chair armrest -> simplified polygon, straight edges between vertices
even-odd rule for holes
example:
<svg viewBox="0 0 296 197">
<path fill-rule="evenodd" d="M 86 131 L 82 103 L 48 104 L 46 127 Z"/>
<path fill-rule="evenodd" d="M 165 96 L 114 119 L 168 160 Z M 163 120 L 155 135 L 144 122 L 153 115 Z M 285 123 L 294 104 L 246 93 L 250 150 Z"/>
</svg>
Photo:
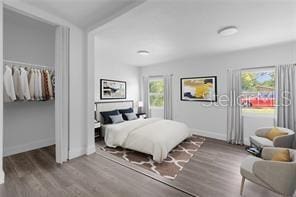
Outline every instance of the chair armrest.
<svg viewBox="0 0 296 197">
<path fill-rule="evenodd" d="M 283 162 L 271 161 L 267 161 L 261 160 L 263 161 L 256 161 L 253 166 L 253 171 L 256 177 L 257 177 L 263 182 L 269 186 L 274 190 L 282 194 L 289 195 L 293 195 L 294 192 L 296 188 L 296 163 L 294 162 Z"/>
<path fill-rule="evenodd" d="M 292 144 L 294 140 L 294 134 L 287 134 L 289 135 L 278 136 L 273 139 L 274 148 L 275 147 L 280 147 L 291 148 Z"/>
<path fill-rule="evenodd" d="M 267 132 L 271 130 L 273 128 L 267 127 L 263 128 L 260 128 L 255 131 L 255 135 L 259 137 L 265 137 Z"/>
</svg>

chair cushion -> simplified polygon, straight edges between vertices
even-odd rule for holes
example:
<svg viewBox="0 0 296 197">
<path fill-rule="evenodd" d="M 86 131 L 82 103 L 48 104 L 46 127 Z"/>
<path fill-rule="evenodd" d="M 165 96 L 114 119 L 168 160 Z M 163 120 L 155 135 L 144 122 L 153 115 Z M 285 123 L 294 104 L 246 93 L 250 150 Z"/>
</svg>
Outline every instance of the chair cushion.
<svg viewBox="0 0 296 197">
<path fill-rule="evenodd" d="M 280 149 L 278 150 L 273 154 L 272 159 L 274 161 L 288 162 L 292 161 L 291 160 L 289 149 Z"/>
<path fill-rule="evenodd" d="M 250 136 L 250 140 L 251 144 L 253 144 L 258 147 L 260 148 L 267 147 L 273 147 L 273 141 L 270 140 L 266 138 L 257 136 Z"/>
<path fill-rule="evenodd" d="M 272 141 L 275 137 L 281 136 L 283 135 L 287 135 L 288 133 L 281 130 L 275 127 L 276 128 L 273 128 L 269 131 L 266 133 L 266 138 L 267 138 Z"/>
</svg>

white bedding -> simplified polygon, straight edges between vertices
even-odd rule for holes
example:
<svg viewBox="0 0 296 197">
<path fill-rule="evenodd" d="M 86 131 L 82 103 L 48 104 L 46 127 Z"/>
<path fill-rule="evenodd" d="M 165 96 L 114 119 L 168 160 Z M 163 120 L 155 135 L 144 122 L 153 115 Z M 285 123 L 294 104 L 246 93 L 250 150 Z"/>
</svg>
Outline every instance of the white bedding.
<svg viewBox="0 0 296 197">
<path fill-rule="evenodd" d="M 107 146 L 112 147 L 118 147 L 118 146 L 129 149 L 152 155 L 154 161 L 160 162 L 167 157 L 168 153 L 176 146 L 191 135 L 189 128 L 183 123 L 178 122 L 169 120 L 165 120 L 156 118 L 151 118 L 147 119 L 139 119 L 131 121 L 126 121 L 118 124 L 104 125 L 104 132 L 105 142 Z"/>
</svg>

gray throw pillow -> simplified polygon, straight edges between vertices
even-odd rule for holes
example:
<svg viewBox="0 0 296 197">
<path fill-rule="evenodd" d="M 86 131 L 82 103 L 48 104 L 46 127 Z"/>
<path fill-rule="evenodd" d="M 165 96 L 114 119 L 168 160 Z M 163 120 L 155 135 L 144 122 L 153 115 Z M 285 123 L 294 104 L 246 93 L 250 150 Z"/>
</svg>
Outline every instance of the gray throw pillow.
<svg viewBox="0 0 296 197">
<path fill-rule="evenodd" d="M 120 115 L 113 115 L 109 116 L 112 121 L 113 124 L 124 122 L 122 115 L 123 114 L 118 114 Z"/>
<path fill-rule="evenodd" d="M 137 118 L 136 114 L 132 112 L 133 113 L 125 113 L 125 117 L 126 116 L 128 120 L 133 120 L 137 119 Z"/>
</svg>

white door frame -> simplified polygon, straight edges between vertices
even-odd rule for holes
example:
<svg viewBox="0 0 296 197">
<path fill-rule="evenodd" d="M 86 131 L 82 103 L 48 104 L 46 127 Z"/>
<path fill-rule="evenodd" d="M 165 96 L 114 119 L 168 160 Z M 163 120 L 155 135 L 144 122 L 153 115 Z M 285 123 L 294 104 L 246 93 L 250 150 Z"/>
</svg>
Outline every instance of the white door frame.
<svg viewBox="0 0 296 197">
<path fill-rule="evenodd" d="M 95 97 L 94 93 L 95 77 L 94 73 L 95 67 L 95 31 L 91 31 L 86 33 L 87 53 L 87 107 L 86 105 L 87 113 L 87 140 L 86 138 L 87 149 L 86 151 L 87 155 L 94 153 L 96 151 L 95 147 L 94 128 L 94 111 Z"/>
<path fill-rule="evenodd" d="M 55 73 L 60 73 L 62 75 L 56 74 L 56 87 L 57 89 L 55 101 L 55 132 L 56 154 L 56 163 L 62 163 L 68 160 L 69 146 L 69 98 L 64 96 L 66 95 L 60 93 L 63 92 L 69 93 L 69 66 L 62 65 L 55 68 Z M 0 45 L 1 43 L 0 51 L 0 80 L 3 81 L 3 17 L 3 8 L 9 9 L 16 12 L 55 26 L 63 25 L 67 26 L 63 24 L 57 24 L 51 20 L 47 14 L 43 14 L 39 15 L 40 11 L 36 10 L 35 12 L 31 12 L 33 8 L 32 7 L 28 7 L 23 4 L 19 3 L 14 3 L 13 1 L 9 1 L 4 3 L 0 0 L 0 20 L 1 18 L 0 27 Z M 0 184 L 3 183 L 4 179 L 3 167 L 2 163 L 3 157 L 3 96 L 3 83 L 0 83 L 0 120 L 0 171 Z M 64 118 L 58 118 L 62 116 Z"/>
</svg>

